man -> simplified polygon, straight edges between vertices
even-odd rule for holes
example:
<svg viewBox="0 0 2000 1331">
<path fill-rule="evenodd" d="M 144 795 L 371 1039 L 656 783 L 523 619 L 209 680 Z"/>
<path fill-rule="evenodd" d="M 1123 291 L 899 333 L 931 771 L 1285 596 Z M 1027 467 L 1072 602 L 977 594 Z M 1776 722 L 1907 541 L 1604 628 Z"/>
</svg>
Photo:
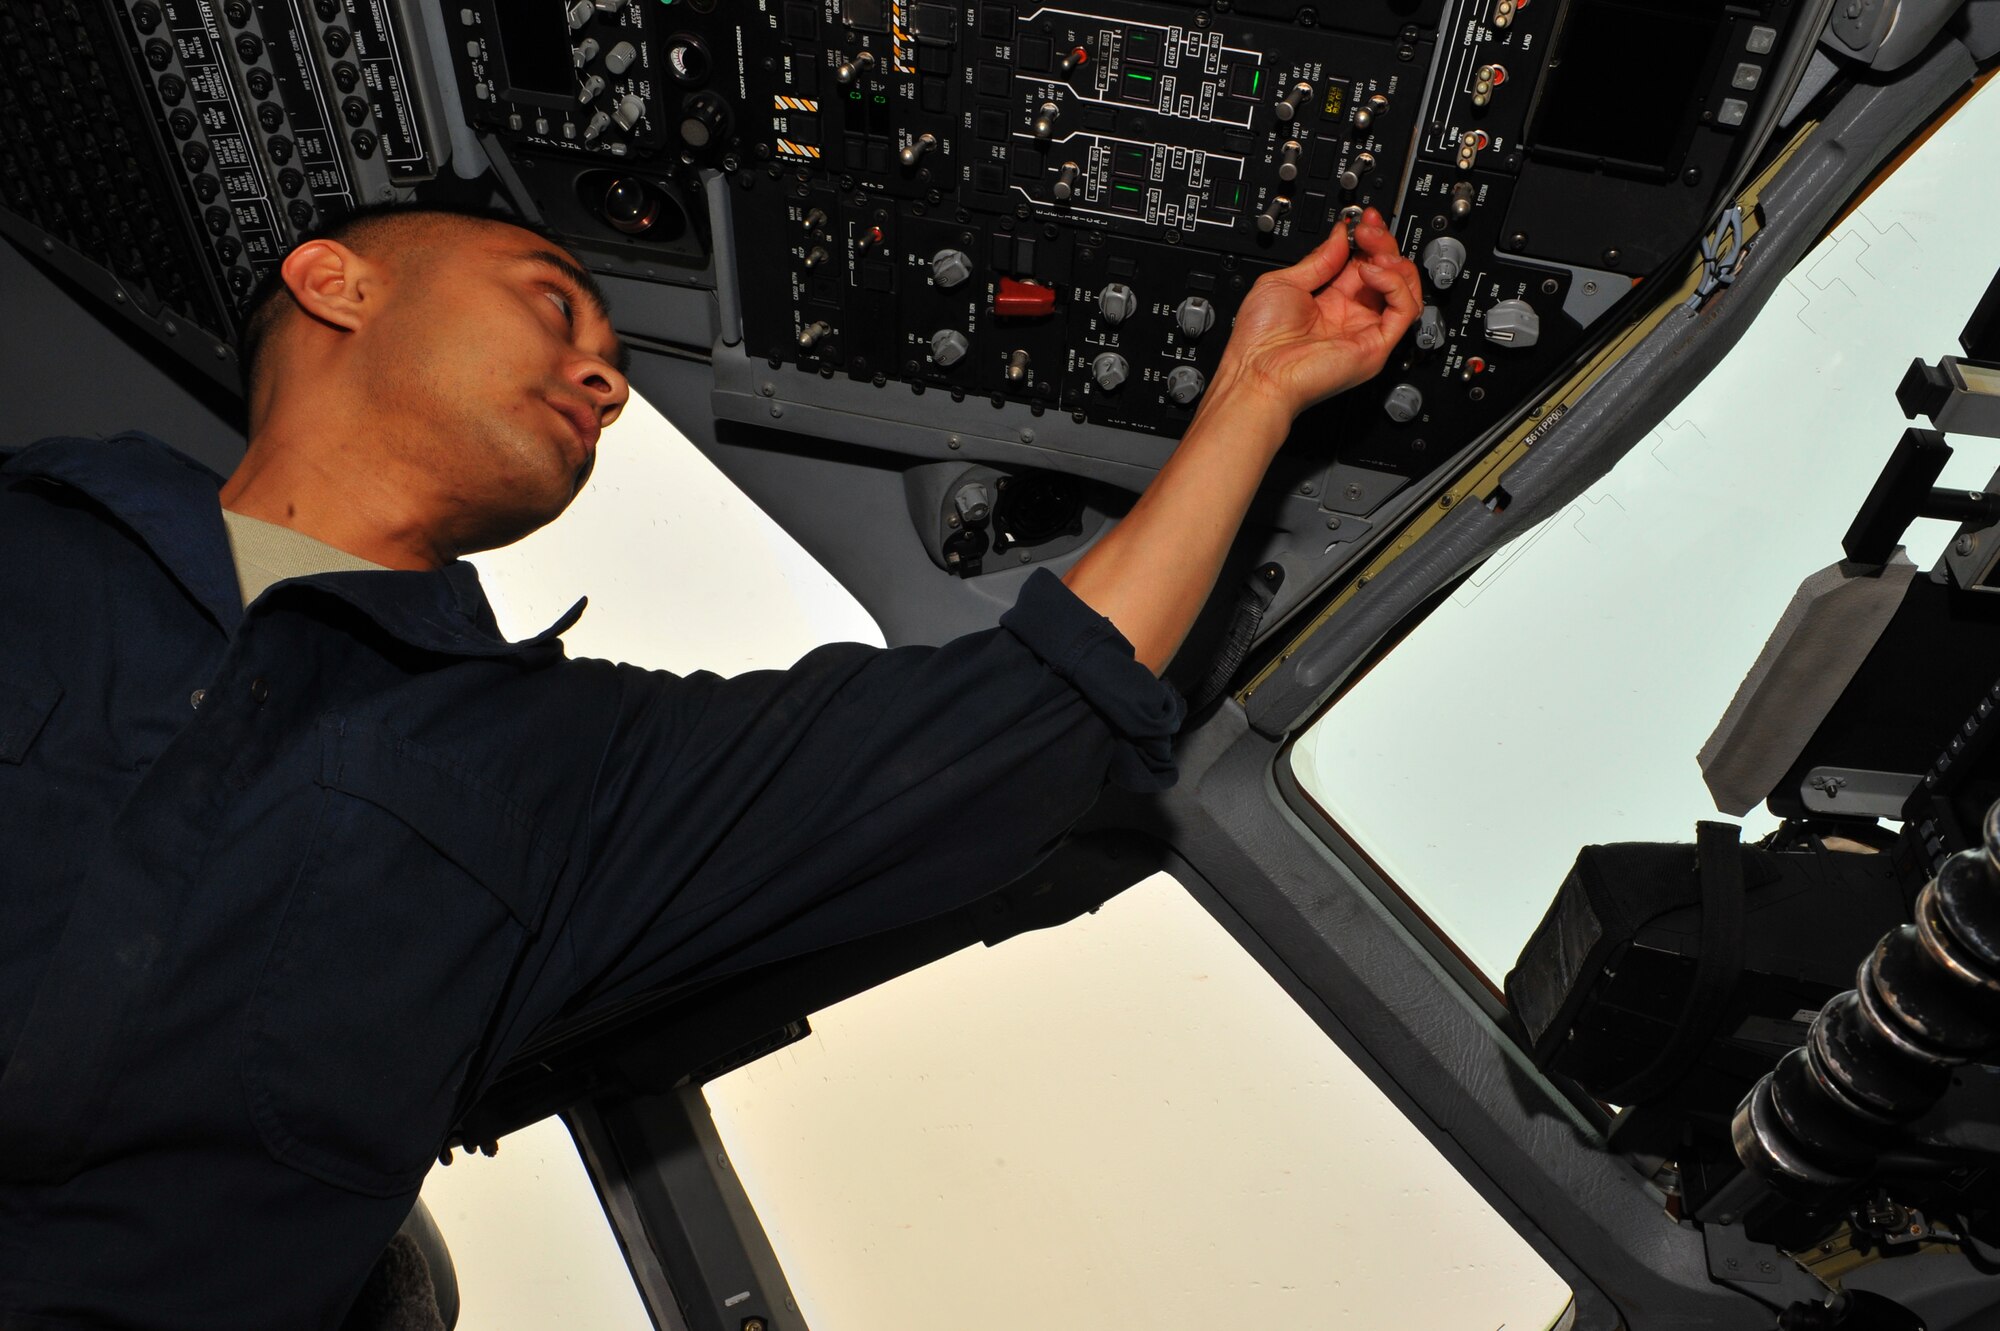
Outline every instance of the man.
<svg viewBox="0 0 2000 1331">
<path fill-rule="evenodd" d="M 1204 404 L 1152 488 L 1061 580 L 1038 572 L 998 628 L 936 648 L 823 647 L 786 672 L 680 677 L 562 655 L 558 625 L 522 643 L 502 640 L 464 553 L 512 542 L 563 511 L 628 397 L 620 346 L 588 275 L 546 237 L 494 219 L 407 210 L 362 215 L 292 250 L 250 327 L 249 451 L 226 483 L 144 436 L 38 442 L 0 466 L 0 1169 L 0 1326 L 307 1327 L 336 1325 L 413 1199 L 453 1120 L 538 1025 L 636 992 L 760 965 L 948 910 L 1029 868 L 1111 779 L 1141 790 L 1169 784 L 1180 701 L 1156 678 L 1187 632 L 1269 461 L 1302 407 L 1373 375 L 1420 308 L 1416 273 L 1373 213 L 1298 264 L 1252 289 Z"/>
</svg>

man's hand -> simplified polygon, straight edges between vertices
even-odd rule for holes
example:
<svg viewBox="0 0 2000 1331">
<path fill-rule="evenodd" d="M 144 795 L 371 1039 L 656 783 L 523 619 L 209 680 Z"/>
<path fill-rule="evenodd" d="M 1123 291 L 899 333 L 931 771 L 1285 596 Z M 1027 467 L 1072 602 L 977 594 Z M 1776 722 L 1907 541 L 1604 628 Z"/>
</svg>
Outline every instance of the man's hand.
<svg viewBox="0 0 2000 1331">
<path fill-rule="evenodd" d="M 1357 253 L 1351 255 L 1347 228 L 1339 225 L 1325 242 L 1295 265 L 1259 278 L 1241 307 L 1216 381 L 1267 395 L 1290 415 L 1374 376 L 1422 308 L 1421 286 L 1415 264 L 1402 256 L 1378 212 L 1371 207 L 1352 230 Z"/>
<path fill-rule="evenodd" d="M 1137 659 L 1159 673 L 1178 648 L 1207 597 L 1255 490 L 1300 410 L 1379 373 L 1388 355 L 1420 312 L 1421 290 L 1414 264 L 1402 257 L 1378 213 L 1370 209 L 1353 229 L 1354 256 L 1345 225 L 1299 264 L 1261 277 L 1242 304 L 1216 374 L 1180 444 L 1132 510 L 1069 571 L 1064 580 L 1075 594 L 1114 623 L 1134 647 Z"/>
</svg>

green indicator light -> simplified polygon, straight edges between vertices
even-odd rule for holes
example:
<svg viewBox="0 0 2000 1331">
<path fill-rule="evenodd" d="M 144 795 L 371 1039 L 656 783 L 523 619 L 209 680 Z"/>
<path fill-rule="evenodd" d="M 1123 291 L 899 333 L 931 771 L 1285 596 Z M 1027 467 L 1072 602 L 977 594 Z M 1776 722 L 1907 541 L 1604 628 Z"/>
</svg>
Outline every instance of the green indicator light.
<svg viewBox="0 0 2000 1331">
<path fill-rule="evenodd" d="M 873 99 L 874 103 L 878 105 L 886 105 L 888 101 L 888 97 L 884 94 L 877 93 Z"/>
<path fill-rule="evenodd" d="M 1117 184 L 1114 189 L 1126 192 L 1131 192 L 1135 193 L 1139 192 L 1138 187 L 1121 184 Z"/>
<path fill-rule="evenodd" d="M 1147 74 L 1131 72 L 1126 75 L 1130 78 L 1149 82 L 1154 81 L 1154 76 Z"/>
<path fill-rule="evenodd" d="M 849 92 L 847 95 L 850 100 L 860 101 L 862 97 L 861 90 L 857 89 Z"/>
<path fill-rule="evenodd" d="M 1261 86 L 1262 73 L 1260 69 L 1253 73 L 1252 92 L 1253 96 L 1257 94 Z"/>
</svg>

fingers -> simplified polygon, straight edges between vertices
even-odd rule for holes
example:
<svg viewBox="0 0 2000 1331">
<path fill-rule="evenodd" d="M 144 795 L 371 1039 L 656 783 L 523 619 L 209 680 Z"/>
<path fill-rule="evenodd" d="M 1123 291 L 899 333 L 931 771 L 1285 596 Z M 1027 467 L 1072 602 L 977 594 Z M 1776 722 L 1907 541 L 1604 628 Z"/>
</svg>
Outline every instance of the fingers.
<svg viewBox="0 0 2000 1331">
<path fill-rule="evenodd" d="M 1293 266 L 1267 274 L 1265 280 L 1284 283 L 1309 292 L 1317 291 L 1331 281 L 1347 267 L 1350 249 L 1346 227 L 1336 226 L 1327 239 Z"/>
<path fill-rule="evenodd" d="M 1422 302 L 1413 264 L 1397 255 L 1394 260 L 1383 262 L 1366 260 L 1353 266 L 1368 288 L 1379 295 L 1384 304 L 1381 330 L 1388 343 L 1396 342 L 1418 316 Z"/>
</svg>

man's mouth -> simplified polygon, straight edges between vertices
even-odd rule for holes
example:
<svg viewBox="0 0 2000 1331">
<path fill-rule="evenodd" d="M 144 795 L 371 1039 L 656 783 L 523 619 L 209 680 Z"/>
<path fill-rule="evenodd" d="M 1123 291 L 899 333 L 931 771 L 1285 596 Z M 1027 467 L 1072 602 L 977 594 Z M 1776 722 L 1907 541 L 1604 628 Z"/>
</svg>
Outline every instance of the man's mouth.
<svg viewBox="0 0 2000 1331">
<path fill-rule="evenodd" d="M 551 403 L 552 407 L 570 423 L 582 447 L 586 460 L 593 453 L 600 434 L 600 428 L 594 413 L 577 404 Z"/>
</svg>

